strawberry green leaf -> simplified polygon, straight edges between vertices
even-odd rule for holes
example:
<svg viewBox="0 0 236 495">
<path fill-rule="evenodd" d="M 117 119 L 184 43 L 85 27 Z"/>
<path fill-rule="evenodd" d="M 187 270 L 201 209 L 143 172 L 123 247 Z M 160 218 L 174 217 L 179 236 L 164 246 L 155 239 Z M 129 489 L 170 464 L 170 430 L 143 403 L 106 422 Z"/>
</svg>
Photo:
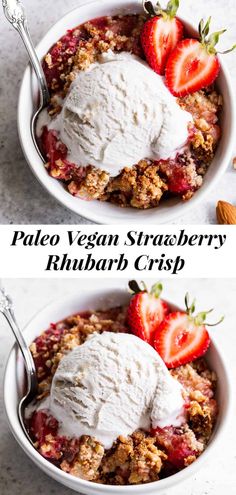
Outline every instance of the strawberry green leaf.
<svg viewBox="0 0 236 495">
<path fill-rule="evenodd" d="M 162 10 L 161 7 L 161 5 L 159 1 L 157 1 L 155 9 L 157 11 Z"/>
<path fill-rule="evenodd" d="M 216 32 L 212 33 L 206 41 L 206 47 L 208 52 L 213 54 L 217 53 L 215 47 L 218 44 L 220 36 L 226 32 L 226 29 L 223 29 L 223 30 Z"/>
<path fill-rule="evenodd" d="M 211 21 L 211 17 L 209 17 L 205 25 L 204 23 L 204 19 L 201 19 L 200 23 L 199 24 L 199 28 L 200 40 L 203 44 L 204 43 L 206 38 L 209 33 L 210 25 Z"/>
<path fill-rule="evenodd" d="M 206 321 L 207 315 L 211 313 L 213 309 L 206 311 L 199 312 L 198 314 L 194 316 L 196 300 L 194 299 L 192 303 L 190 305 L 190 300 L 188 292 L 187 294 L 186 292 L 185 299 L 186 312 L 190 320 L 191 321 L 197 326 L 205 325 L 210 326 L 214 326 L 219 324 L 224 320 L 223 316 L 217 323 L 211 324 L 207 323 Z"/>
<path fill-rule="evenodd" d="M 195 309 L 196 300 L 195 298 L 191 304 L 190 305 L 190 300 L 188 292 L 187 294 L 186 292 L 185 299 L 186 313 L 190 316 L 194 313 Z"/>
<path fill-rule="evenodd" d="M 186 312 L 189 313 L 190 309 L 189 293 L 188 292 L 185 294 L 184 303 L 185 301 Z"/>
<path fill-rule="evenodd" d="M 179 0 L 169 0 L 168 4 L 166 9 L 162 9 L 160 3 L 158 1 L 154 7 L 151 1 L 143 1 L 143 6 L 144 10 L 148 15 L 152 17 L 157 16 L 163 16 L 163 18 L 174 18 L 176 14 L 179 7 Z"/>
<path fill-rule="evenodd" d="M 203 34 L 205 37 L 208 36 L 209 33 L 211 20 L 211 16 L 210 16 L 207 21 L 205 26 L 203 30 Z"/>
<path fill-rule="evenodd" d="M 161 294 L 163 289 L 163 285 L 159 282 L 155 284 L 154 284 L 151 289 L 150 293 L 156 297 L 157 298 L 159 298 Z"/>
<path fill-rule="evenodd" d="M 212 45 L 214 48 L 219 41 L 220 36 L 226 32 L 228 30 L 224 29 L 223 30 L 216 32 L 212 33 L 209 37 L 208 41 L 211 47 Z"/>
<path fill-rule="evenodd" d="M 168 15 L 168 16 L 172 18 L 175 17 L 179 7 L 179 0 L 170 0 L 167 5 L 166 12 Z"/>
<path fill-rule="evenodd" d="M 209 17 L 205 25 L 204 23 L 204 19 L 201 19 L 200 23 L 199 24 L 199 36 L 201 44 L 204 46 L 209 54 L 214 54 L 214 55 L 218 53 L 225 54 L 229 53 L 235 49 L 236 49 L 236 44 L 234 45 L 229 49 L 222 52 L 217 52 L 216 48 L 215 48 L 219 41 L 221 35 L 225 33 L 228 30 L 224 29 L 213 33 L 209 36 L 210 25 L 211 21 L 211 17 Z"/>
<path fill-rule="evenodd" d="M 211 313 L 213 310 L 214 309 L 210 309 L 210 310 L 198 313 L 194 318 L 193 316 L 193 321 L 196 326 L 200 326 L 204 324 L 204 325 L 209 326 L 215 326 L 219 324 L 224 320 L 224 316 L 220 318 L 220 320 L 215 323 L 210 323 L 206 322 L 207 315 Z"/>
<path fill-rule="evenodd" d="M 142 287 L 142 291 L 148 292 L 148 290 L 147 286 L 144 281 L 142 281 L 140 282 Z"/>
<path fill-rule="evenodd" d="M 202 42 L 203 37 L 204 25 L 204 21 L 202 18 L 199 24 L 199 30 L 198 28 L 200 39 Z"/>
<path fill-rule="evenodd" d="M 187 314 L 189 311 L 189 293 L 186 293 L 185 298 L 185 303 Z"/>
<path fill-rule="evenodd" d="M 200 326 L 205 322 L 207 314 L 208 314 L 213 311 L 212 308 L 211 310 L 203 312 L 198 313 L 194 318 L 194 323 L 198 326 Z"/>
<path fill-rule="evenodd" d="M 205 325 L 212 327 L 218 325 L 224 321 L 225 316 L 222 316 L 220 319 L 220 320 L 213 324 L 211 323 L 207 323 L 206 321 Z"/>
<path fill-rule="evenodd" d="M 194 299 L 190 307 L 190 314 L 192 314 L 196 311 L 195 310 L 196 299 Z"/>
<path fill-rule="evenodd" d="M 234 45 L 229 49 L 222 52 L 217 52 L 221 54 L 226 54 L 231 52 L 236 49 L 236 44 Z"/>
</svg>

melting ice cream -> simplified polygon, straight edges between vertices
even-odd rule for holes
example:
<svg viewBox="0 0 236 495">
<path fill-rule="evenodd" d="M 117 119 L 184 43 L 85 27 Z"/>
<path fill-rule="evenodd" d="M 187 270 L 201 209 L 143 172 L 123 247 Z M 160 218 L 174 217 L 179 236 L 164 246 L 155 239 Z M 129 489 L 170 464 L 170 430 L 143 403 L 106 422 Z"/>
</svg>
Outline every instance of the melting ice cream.
<svg viewBox="0 0 236 495">
<path fill-rule="evenodd" d="M 101 334 L 94 334 L 83 344 L 77 347 L 64 357 L 60 362 L 52 383 L 49 406 L 52 413 L 60 423 L 61 433 L 68 436 L 91 435 L 103 444 L 108 449 L 120 434 L 126 436 L 140 428 L 148 430 L 152 427 L 180 426 L 184 420 L 184 404 L 181 385 L 171 375 L 157 352 L 148 344 L 134 335 L 119 333 L 105 332 Z"/>
</svg>

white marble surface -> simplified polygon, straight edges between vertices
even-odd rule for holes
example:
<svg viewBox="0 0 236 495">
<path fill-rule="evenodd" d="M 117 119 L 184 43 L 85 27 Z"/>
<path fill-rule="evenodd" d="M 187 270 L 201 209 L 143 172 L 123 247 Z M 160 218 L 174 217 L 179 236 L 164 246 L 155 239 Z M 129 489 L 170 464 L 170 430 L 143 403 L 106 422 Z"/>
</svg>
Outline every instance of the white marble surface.
<svg viewBox="0 0 236 495">
<path fill-rule="evenodd" d="M 41 472 L 30 460 L 16 443 L 9 430 L 3 410 L 2 389 L 2 381 L 4 368 L 9 350 L 14 340 L 4 320 L 0 315 L 0 378 L 1 382 L 0 397 L 0 495 L 15 495 L 21 493 L 25 495 L 43 494 L 72 495 L 74 492 L 61 486 Z M 233 381 L 236 383 L 236 362 L 235 358 L 236 340 L 235 322 L 236 318 L 236 280 L 192 280 L 177 279 L 165 281 L 164 297 L 181 304 L 185 293 L 188 290 L 192 296 L 196 296 L 199 309 L 207 309 L 215 306 L 215 317 L 225 314 L 225 322 L 219 327 L 211 330 L 222 351 L 226 354 Z M 228 495 L 235 495 L 236 477 L 236 427 L 235 415 L 214 455 L 207 460 L 204 466 L 196 475 L 174 489 L 169 490 L 162 495 L 220 495 L 224 493 Z M 4 284 L 14 301 L 16 317 L 22 326 L 40 309 L 50 301 L 62 296 L 77 291 L 79 296 L 80 288 L 90 283 L 85 281 L 65 280 L 64 281 L 32 279 L 30 280 L 5 280 Z M 93 287 L 100 282 L 91 280 L 90 285 Z M 127 282 L 121 282 L 125 287 Z"/>
<path fill-rule="evenodd" d="M 88 223 L 87 221 L 69 212 L 55 202 L 36 181 L 29 169 L 24 158 L 18 141 L 16 125 L 16 116 L 17 100 L 20 82 L 27 59 L 26 53 L 16 33 L 5 20 L 0 11 L 0 46 L 5 48 L 0 53 L 0 158 L 0 223 L 29 223 L 33 224 L 48 223 L 60 223 L 65 224 Z M 228 30 L 220 45 L 228 48 L 236 39 L 236 9 L 235 0 L 207 0 L 192 1 L 188 0 L 181 0 L 180 14 L 187 16 L 191 21 L 198 22 L 200 17 L 212 14 L 214 20 L 212 26 L 215 30 L 226 26 Z M 51 25 L 70 9 L 87 0 L 55 0 L 54 2 L 46 0 L 22 0 L 27 10 L 33 40 L 36 44 Z M 203 205 L 178 220 L 174 223 L 215 223 L 215 204 L 220 198 L 235 203 L 236 173 L 229 164 L 229 169 L 220 183 Z M 226 56 L 233 81 L 236 86 L 236 52 Z"/>
</svg>

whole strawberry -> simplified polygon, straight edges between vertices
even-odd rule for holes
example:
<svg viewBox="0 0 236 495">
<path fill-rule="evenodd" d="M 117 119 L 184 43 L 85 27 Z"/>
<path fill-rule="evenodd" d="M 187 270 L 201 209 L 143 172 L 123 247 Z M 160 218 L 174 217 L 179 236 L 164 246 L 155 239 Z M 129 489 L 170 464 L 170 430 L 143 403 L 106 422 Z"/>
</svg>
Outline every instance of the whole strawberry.
<svg viewBox="0 0 236 495">
<path fill-rule="evenodd" d="M 153 336 L 168 312 L 168 307 L 165 301 L 163 301 L 160 297 L 162 290 L 162 285 L 159 283 L 153 285 L 149 293 L 144 283 L 141 289 L 135 280 L 129 282 L 129 287 L 133 293 L 128 309 L 127 316 L 127 323 L 132 333 L 152 345 L 153 343 Z"/>
<path fill-rule="evenodd" d="M 175 96 L 182 97 L 205 88 L 213 83 L 219 74 L 220 68 L 220 63 L 217 55 L 217 51 L 215 47 L 219 40 L 220 35 L 226 31 L 225 29 L 209 35 L 209 31 L 211 19 L 210 17 L 206 24 L 201 19 L 199 26 L 199 40 L 191 38 L 185 39 L 179 42 L 176 47 L 169 56 L 166 66 L 166 84 L 171 93 Z M 231 48 L 222 53 L 227 53 L 235 49 L 236 45 Z"/>
<path fill-rule="evenodd" d="M 165 71 L 166 64 L 169 56 L 176 46 L 179 41 L 183 38 L 183 25 L 181 21 L 175 17 L 179 6 L 179 0 L 170 0 L 165 10 L 161 9 L 160 2 L 157 3 L 155 8 L 150 1 L 144 2 L 144 10 L 151 16 L 146 22 L 141 33 L 141 42 L 146 59 L 151 68 L 158 74 L 163 75 Z"/>
</svg>

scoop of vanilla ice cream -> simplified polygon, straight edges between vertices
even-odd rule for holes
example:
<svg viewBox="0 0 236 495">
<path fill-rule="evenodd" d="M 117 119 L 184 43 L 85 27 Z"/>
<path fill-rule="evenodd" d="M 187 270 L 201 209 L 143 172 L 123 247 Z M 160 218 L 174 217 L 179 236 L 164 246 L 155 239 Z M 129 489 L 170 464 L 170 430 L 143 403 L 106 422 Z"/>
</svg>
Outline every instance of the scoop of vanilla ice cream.
<svg viewBox="0 0 236 495">
<path fill-rule="evenodd" d="M 184 412 L 183 406 L 182 387 L 170 374 L 157 352 L 148 344 L 134 335 L 119 333 L 105 332 L 101 334 L 94 334 L 83 344 L 74 349 L 61 360 L 53 379 L 50 396 L 50 410 L 60 423 L 60 430 L 62 434 L 69 436 L 91 435 L 103 444 L 108 449 L 119 435 L 127 436 L 139 428 L 147 429 L 151 427 L 173 425 L 178 426 L 182 425 Z"/>
<path fill-rule="evenodd" d="M 165 85 L 162 77 L 156 74 L 147 64 L 137 57 L 124 51 L 119 54 L 110 51 L 100 56 L 99 62 L 92 64 L 87 71 L 79 71 L 63 104 L 62 113 L 52 122 L 50 127 L 59 131 L 61 140 L 65 143 L 69 151 L 68 159 L 76 164 L 84 166 L 90 164 L 107 171 L 112 176 L 117 176 L 123 167 L 131 167 L 141 160 L 146 158 L 159 160 L 168 158 L 187 142 L 188 136 L 188 124 L 192 119 L 191 115 L 180 107 Z"/>
</svg>

